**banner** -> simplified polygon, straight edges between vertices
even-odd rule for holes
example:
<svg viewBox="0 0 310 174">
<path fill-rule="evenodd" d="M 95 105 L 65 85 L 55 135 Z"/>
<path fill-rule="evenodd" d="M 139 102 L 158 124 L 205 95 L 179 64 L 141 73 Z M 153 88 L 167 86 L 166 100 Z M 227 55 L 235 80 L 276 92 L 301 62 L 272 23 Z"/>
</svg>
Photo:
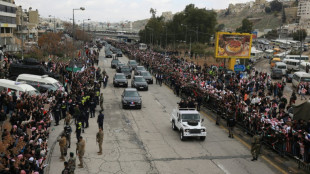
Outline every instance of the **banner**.
<svg viewBox="0 0 310 174">
<path fill-rule="evenodd" d="M 236 33 L 218 32 L 216 36 L 215 55 L 216 58 L 250 58 L 251 49 L 252 41 L 252 34 L 246 33 Z"/>
</svg>

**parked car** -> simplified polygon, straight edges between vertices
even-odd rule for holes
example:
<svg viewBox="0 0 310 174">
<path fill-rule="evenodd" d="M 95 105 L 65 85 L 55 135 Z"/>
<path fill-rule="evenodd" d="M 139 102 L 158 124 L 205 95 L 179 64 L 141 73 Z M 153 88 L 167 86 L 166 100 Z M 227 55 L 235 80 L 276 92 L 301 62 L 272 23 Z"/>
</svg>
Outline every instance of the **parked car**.
<svg viewBox="0 0 310 174">
<path fill-rule="evenodd" d="M 141 70 L 142 71 L 146 71 L 147 70 L 143 67 L 145 66 L 137 66 L 134 71 L 135 76 L 136 75 L 140 75 Z"/>
<path fill-rule="evenodd" d="M 141 109 L 142 107 L 142 101 L 141 97 L 138 92 L 137 89 L 133 88 L 125 88 L 123 92 L 121 97 L 122 99 L 121 104 L 122 102 L 122 107 L 123 109 L 131 107 Z"/>
<path fill-rule="evenodd" d="M 111 68 L 115 69 L 117 65 L 120 61 L 117 59 L 113 59 L 111 62 Z"/>
<path fill-rule="evenodd" d="M 153 84 L 153 76 L 147 71 L 142 71 L 141 70 L 140 75 L 144 77 L 144 78 L 147 82 L 149 84 Z"/>
<path fill-rule="evenodd" d="M 134 76 L 131 82 L 131 86 L 132 88 L 136 88 L 138 90 L 146 90 L 147 92 L 148 88 L 148 84 L 144 78 L 142 77 L 144 76 Z"/>
<path fill-rule="evenodd" d="M 126 77 L 124 73 L 116 73 L 113 78 L 113 86 L 116 87 L 122 86 L 127 87 L 128 87 L 128 82 Z"/>
</svg>

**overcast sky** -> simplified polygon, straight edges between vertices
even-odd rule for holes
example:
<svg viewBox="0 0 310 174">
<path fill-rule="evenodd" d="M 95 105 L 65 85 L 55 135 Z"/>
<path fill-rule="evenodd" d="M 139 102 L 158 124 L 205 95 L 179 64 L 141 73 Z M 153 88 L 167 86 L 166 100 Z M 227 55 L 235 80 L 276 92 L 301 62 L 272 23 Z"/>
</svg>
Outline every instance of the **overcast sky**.
<svg viewBox="0 0 310 174">
<path fill-rule="evenodd" d="M 150 16 L 149 10 L 152 8 L 156 9 L 159 16 L 161 13 L 167 11 L 171 11 L 174 13 L 181 11 L 185 8 L 185 6 L 191 3 L 200 8 L 215 9 L 223 9 L 227 8 L 230 3 L 236 3 L 247 2 L 250 0 L 15 0 L 17 6 L 21 5 L 27 9 L 30 7 L 33 9 L 38 9 L 41 17 L 47 17 L 50 15 L 52 15 L 63 20 L 69 20 L 72 16 L 72 8 L 86 7 L 86 11 L 75 11 L 75 19 L 80 20 L 89 18 L 93 21 L 104 22 L 111 22 L 132 21 L 149 18 Z"/>
</svg>

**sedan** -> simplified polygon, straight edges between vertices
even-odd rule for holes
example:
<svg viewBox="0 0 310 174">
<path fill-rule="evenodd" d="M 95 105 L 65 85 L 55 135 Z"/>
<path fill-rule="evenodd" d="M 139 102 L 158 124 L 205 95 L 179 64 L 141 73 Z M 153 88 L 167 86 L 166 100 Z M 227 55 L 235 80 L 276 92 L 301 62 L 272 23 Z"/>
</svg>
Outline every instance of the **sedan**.
<svg viewBox="0 0 310 174">
<path fill-rule="evenodd" d="M 147 82 L 149 84 L 153 84 L 153 78 L 151 74 L 147 71 L 142 71 L 141 70 L 140 75 L 144 77 L 144 78 Z"/>
<path fill-rule="evenodd" d="M 122 86 L 124 87 L 128 87 L 128 82 L 124 73 L 116 73 L 113 78 L 113 86 L 116 87 Z"/>
<path fill-rule="evenodd" d="M 129 60 L 128 62 L 128 66 L 129 66 L 133 69 L 135 69 L 136 68 L 138 64 L 137 64 L 136 60 Z"/>
<path fill-rule="evenodd" d="M 144 78 L 142 77 L 144 76 L 134 76 L 134 77 L 131 82 L 131 86 L 132 88 L 136 88 L 138 90 L 143 90 L 147 91 L 148 89 L 148 84 Z"/>
<path fill-rule="evenodd" d="M 124 66 L 125 66 L 125 64 L 120 62 L 116 65 L 116 72 L 121 73 L 121 67 Z"/>
<path fill-rule="evenodd" d="M 114 68 L 115 69 L 117 65 L 120 61 L 117 59 L 113 59 L 111 62 L 111 68 Z"/>
<path fill-rule="evenodd" d="M 141 109 L 142 107 L 142 101 L 141 97 L 138 92 L 137 89 L 133 88 L 125 88 L 123 92 L 121 98 L 122 96 L 122 107 L 123 109 L 131 107 Z"/>
<path fill-rule="evenodd" d="M 142 71 L 146 71 L 147 70 L 143 67 L 145 66 L 137 66 L 134 71 L 135 76 L 136 75 L 140 75 L 141 70 Z"/>
<path fill-rule="evenodd" d="M 124 73 L 126 77 L 126 78 L 130 79 L 131 77 L 132 71 L 130 67 L 128 66 L 122 66 L 120 69 L 121 73 Z"/>
</svg>

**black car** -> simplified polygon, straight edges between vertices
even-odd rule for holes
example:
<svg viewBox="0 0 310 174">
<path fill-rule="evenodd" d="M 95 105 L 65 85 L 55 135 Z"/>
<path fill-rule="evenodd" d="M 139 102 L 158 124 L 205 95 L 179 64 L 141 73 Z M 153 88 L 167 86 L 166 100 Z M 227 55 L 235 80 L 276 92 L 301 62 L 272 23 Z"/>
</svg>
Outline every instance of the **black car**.
<svg viewBox="0 0 310 174">
<path fill-rule="evenodd" d="M 117 65 L 120 61 L 117 59 L 113 59 L 111 62 L 111 68 L 114 68 L 115 69 Z"/>
<path fill-rule="evenodd" d="M 137 89 L 133 88 L 128 88 L 124 89 L 124 90 L 122 94 L 122 107 L 123 109 L 131 107 L 141 109 L 142 107 L 142 101 L 141 97 L 138 92 Z"/>
<path fill-rule="evenodd" d="M 286 77 L 286 82 L 288 83 L 292 83 L 293 74 L 287 74 Z"/>
<path fill-rule="evenodd" d="M 116 66 L 116 72 L 121 73 L 121 67 L 124 66 L 125 66 L 125 64 L 121 62 L 119 62 Z"/>
<path fill-rule="evenodd" d="M 116 54 L 117 57 L 122 57 L 123 55 L 122 51 L 120 50 L 118 50 Z"/>
<path fill-rule="evenodd" d="M 141 70 L 142 71 L 146 71 L 147 70 L 143 67 L 145 66 L 137 66 L 134 71 L 135 76 L 136 75 L 140 75 Z"/>
<path fill-rule="evenodd" d="M 124 73 L 116 73 L 113 78 L 113 86 L 116 87 L 122 86 L 127 87 L 128 87 L 128 82 Z"/>
<path fill-rule="evenodd" d="M 147 92 L 148 88 L 148 84 L 144 78 L 142 77 L 144 76 L 134 76 L 131 82 L 131 86 L 132 88 L 136 88 L 138 90 L 146 90 Z"/>
<path fill-rule="evenodd" d="M 128 66 L 121 66 L 120 71 L 120 72 L 125 74 L 126 78 L 130 79 L 131 77 L 132 71 L 130 67 Z"/>
<path fill-rule="evenodd" d="M 137 60 L 129 60 L 128 62 L 128 66 L 129 66 L 133 69 L 135 69 L 138 65 L 136 61 Z"/>
<path fill-rule="evenodd" d="M 144 77 L 144 78 L 147 82 L 149 84 L 153 84 L 153 76 L 147 71 L 142 71 L 141 70 L 140 75 Z"/>
<path fill-rule="evenodd" d="M 113 56 L 112 52 L 108 50 L 106 51 L 105 52 L 105 57 L 108 58 L 112 58 Z"/>
</svg>

